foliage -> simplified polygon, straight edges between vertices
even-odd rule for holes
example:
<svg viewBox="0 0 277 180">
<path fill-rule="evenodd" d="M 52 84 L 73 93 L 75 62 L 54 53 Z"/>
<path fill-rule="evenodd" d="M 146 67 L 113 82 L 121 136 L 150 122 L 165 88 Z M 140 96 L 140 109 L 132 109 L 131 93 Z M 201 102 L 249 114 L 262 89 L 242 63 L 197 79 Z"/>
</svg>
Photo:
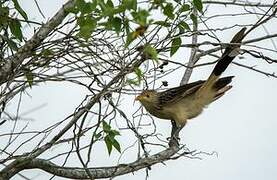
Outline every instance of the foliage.
<svg viewBox="0 0 277 180">
<path fill-rule="evenodd" d="M 25 169 L 39 168 L 50 172 L 49 169 L 57 173 L 61 173 L 65 170 L 75 172 L 64 175 L 55 174 L 73 179 L 86 179 L 111 178 L 136 171 L 142 168 L 149 170 L 153 164 L 194 154 L 184 146 L 168 148 L 167 139 L 158 129 L 152 117 L 139 107 L 138 103 L 131 104 L 135 96 L 143 89 L 165 89 L 173 86 L 172 82 L 183 78 L 188 72 L 197 67 L 213 64 L 218 58 L 222 50 L 226 45 L 222 39 L 217 37 L 219 32 L 235 32 L 245 24 L 235 21 L 223 27 L 219 24 L 213 24 L 213 18 L 226 16 L 221 14 L 206 13 L 210 8 L 209 4 L 218 5 L 210 2 L 199 0 L 182 1 L 178 0 L 153 0 L 149 1 L 127 0 L 116 1 L 110 0 L 68 0 L 53 17 L 45 18 L 43 23 L 35 21 L 20 5 L 21 1 L 13 0 L 7 1 L 0 1 L 0 120 L 1 142 L 5 146 L 0 148 L 1 154 L 0 164 L 4 164 L 4 168 L 0 170 L 0 180 L 3 173 L 13 176 L 12 171 L 17 173 Z M 33 119 L 25 116 L 41 107 L 33 107 L 33 92 L 40 88 L 39 95 L 39 100 L 46 97 L 49 102 L 53 94 L 45 86 L 52 86 L 58 89 L 62 88 L 61 95 L 67 95 L 72 89 L 74 96 L 63 99 L 58 96 L 55 103 L 63 103 L 56 116 L 49 107 L 41 110 L 47 117 L 41 114 Z M 277 61 L 267 54 L 267 47 L 260 47 L 255 42 L 276 37 L 275 33 L 251 39 L 243 44 L 242 61 L 247 55 L 263 60 L 267 63 L 273 64 Z M 108 160 L 118 156 L 118 162 L 126 157 L 132 159 L 135 163 L 119 164 L 109 167 L 90 168 L 95 159 L 95 150 L 99 149 L 104 150 Z M 274 8 L 269 10 L 270 6 L 251 5 L 251 7 L 263 10 L 253 15 L 264 15 L 261 24 L 266 23 L 272 18 L 276 17 Z M 271 77 L 277 77 L 274 73 L 268 72 L 235 62 L 240 66 Z M 70 158 L 77 158 L 80 169 L 67 168 Z M 242 13 L 233 17 L 231 12 L 228 18 L 252 16 L 246 7 Z M 74 111 L 63 114 L 62 109 L 70 105 L 74 106 Z M 189 58 L 189 54 L 182 52 L 191 49 L 195 50 L 195 54 Z M 32 124 L 39 122 L 39 129 L 33 129 Z M 238 7 L 245 6 L 238 2 L 231 2 Z M 61 146 L 69 151 L 58 152 Z M 195 42 L 191 41 L 192 37 L 201 37 Z M 253 29 L 260 24 L 252 24 Z M 52 163 L 56 161 L 61 163 L 56 165 Z M 77 176 L 66 176 L 72 173 Z M 62 115 L 66 115 L 63 119 L 59 119 Z M 188 58 L 195 60 L 187 62 Z M 77 175 L 83 172 L 84 176 Z M 46 160 L 42 158 L 49 155 Z M 75 93 L 75 87 L 79 88 Z M 176 72 L 184 74 L 173 74 Z M 159 153 L 153 155 L 154 151 Z M 269 48 L 271 52 L 276 52 Z"/>
<path fill-rule="evenodd" d="M 104 139 L 107 149 L 109 154 L 111 154 L 113 147 L 119 152 L 121 152 L 120 144 L 119 143 L 115 138 L 117 136 L 121 134 L 118 131 L 111 129 L 111 126 L 103 120 L 102 122 L 103 126 L 103 130 L 105 134 Z"/>
</svg>

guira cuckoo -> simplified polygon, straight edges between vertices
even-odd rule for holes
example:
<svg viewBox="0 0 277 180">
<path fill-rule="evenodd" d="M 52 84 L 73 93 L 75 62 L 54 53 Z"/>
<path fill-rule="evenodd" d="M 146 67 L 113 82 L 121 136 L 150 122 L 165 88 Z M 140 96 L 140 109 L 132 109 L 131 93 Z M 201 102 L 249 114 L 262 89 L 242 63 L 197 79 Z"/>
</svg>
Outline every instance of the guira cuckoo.
<svg viewBox="0 0 277 180">
<path fill-rule="evenodd" d="M 206 81 L 201 80 L 187 84 L 172 88 L 162 92 L 158 92 L 155 90 L 144 90 L 140 95 L 136 97 L 148 112 L 152 115 L 161 119 L 165 119 L 173 121 L 173 132 L 179 133 L 179 132 L 186 124 L 188 119 L 191 119 L 197 116 L 203 111 L 204 107 L 221 97 L 230 89 L 233 87 L 229 84 L 232 80 L 233 76 L 231 76 L 220 78 L 221 75 L 232 61 L 239 53 L 240 48 L 240 44 L 245 35 L 246 28 L 242 28 L 233 38 L 230 43 L 225 49 L 223 54 L 219 59 L 212 72 Z"/>
</svg>

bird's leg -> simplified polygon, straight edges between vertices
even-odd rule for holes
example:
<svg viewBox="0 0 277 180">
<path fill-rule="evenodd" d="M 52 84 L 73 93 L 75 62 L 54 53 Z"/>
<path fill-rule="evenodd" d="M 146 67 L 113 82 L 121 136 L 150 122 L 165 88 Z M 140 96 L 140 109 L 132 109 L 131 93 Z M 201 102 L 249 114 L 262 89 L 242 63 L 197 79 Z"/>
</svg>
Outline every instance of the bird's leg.
<svg viewBox="0 0 277 180">
<path fill-rule="evenodd" d="M 171 136 L 169 141 L 169 145 L 170 147 L 174 145 L 175 145 L 179 146 L 179 142 L 180 138 L 179 137 L 179 133 L 181 129 L 179 129 L 179 128 L 174 120 L 171 120 L 172 127 L 171 132 Z"/>
<path fill-rule="evenodd" d="M 171 129 L 171 137 L 175 136 L 175 137 L 178 137 L 178 134 L 175 133 L 177 132 L 178 129 L 178 127 L 175 121 L 171 120 L 171 124 L 172 124 L 172 129 Z M 176 136 L 177 135 L 177 136 Z"/>
<path fill-rule="evenodd" d="M 175 146 L 179 146 L 179 142 L 180 138 L 179 137 L 179 133 L 185 125 L 186 124 L 186 120 L 185 123 L 181 124 L 179 124 L 177 125 L 175 121 L 171 121 L 172 125 L 171 138 L 170 136 L 169 146 L 171 147 L 175 145 Z"/>
</svg>

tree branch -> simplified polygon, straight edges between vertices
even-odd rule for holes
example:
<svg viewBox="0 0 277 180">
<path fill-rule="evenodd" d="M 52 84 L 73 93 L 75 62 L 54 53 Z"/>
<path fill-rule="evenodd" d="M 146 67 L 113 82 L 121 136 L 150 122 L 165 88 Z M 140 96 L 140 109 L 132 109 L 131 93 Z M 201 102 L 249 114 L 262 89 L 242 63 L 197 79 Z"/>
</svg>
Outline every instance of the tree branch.
<svg viewBox="0 0 277 180">
<path fill-rule="evenodd" d="M 190 77 L 192 73 L 194 64 L 197 62 L 198 58 L 196 58 L 196 54 L 198 50 L 198 47 L 196 46 L 191 49 L 190 59 L 189 57 L 188 67 L 185 72 L 182 78 L 180 85 L 182 85 L 188 83 Z M 192 44 L 197 44 L 197 39 L 198 35 L 197 33 L 198 25 L 197 23 L 193 23 L 193 30 L 194 34 L 192 36 Z M 193 13 L 197 19 L 198 15 L 197 17 L 197 11 L 194 7 Z"/>
<path fill-rule="evenodd" d="M 170 160 L 172 156 L 176 154 L 181 148 L 177 146 L 173 146 L 158 153 L 145 158 L 138 159 L 138 160 L 128 164 L 122 164 L 115 166 L 108 167 L 104 167 L 88 168 L 90 174 L 94 179 L 114 177 L 136 171 L 150 166 L 155 164 L 164 162 L 165 161 Z M 24 169 L 33 169 L 37 168 L 45 171 L 57 176 L 76 179 L 86 179 L 90 178 L 84 168 L 72 167 L 62 167 L 55 164 L 49 161 L 41 159 L 34 159 L 25 164 L 25 158 L 21 158 L 18 162 L 17 168 L 12 169 L 9 171 L 3 171 L 0 173 L 0 177 L 4 179 L 10 179 L 14 174 L 19 172 Z"/>
<path fill-rule="evenodd" d="M 220 1 L 206 0 L 208 1 L 203 1 L 203 4 L 213 4 L 224 5 L 241 6 L 246 7 L 244 6 L 255 7 L 270 7 L 273 5 L 271 4 L 267 4 L 259 2 L 248 2 L 235 0 L 234 2 L 234 0 L 226 1 Z"/>
<path fill-rule="evenodd" d="M 48 37 L 49 33 L 53 31 L 57 26 L 59 26 L 67 15 L 66 9 L 70 8 L 74 6 L 74 0 L 69 0 L 68 2 L 64 4 L 62 8 L 49 20 L 46 24 L 42 25 L 40 29 L 33 35 L 31 39 L 26 42 L 22 47 L 18 49 L 17 53 L 7 58 L 6 57 L 5 63 L 4 65 L 0 67 L 0 85 L 4 83 L 9 80 L 9 78 L 13 76 L 14 72 L 15 69 L 19 67 L 22 62 L 27 58 L 33 56 L 32 51 L 37 47 L 38 47 L 43 40 Z"/>
</svg>

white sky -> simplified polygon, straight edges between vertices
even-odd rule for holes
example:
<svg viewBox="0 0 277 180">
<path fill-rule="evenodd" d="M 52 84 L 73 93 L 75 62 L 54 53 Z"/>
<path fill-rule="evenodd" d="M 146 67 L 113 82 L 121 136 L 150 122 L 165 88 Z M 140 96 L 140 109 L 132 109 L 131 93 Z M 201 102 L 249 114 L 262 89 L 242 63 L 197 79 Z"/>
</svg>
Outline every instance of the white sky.
<svg viewBox="0 0 277 180">
<path fill-rule="evenodd" d="M 198 180 L 205 179 L 222 180 L 245 179 L 258 180 L 263 179 L 272 180 L 277 177 L 277 158 L 276 153 L 277 147 L 276 134 L 277 121 L 276 117 L 277 97 L 276 93 L 277 87 L 277 80 L 242 68 L 235 65 L 231 65 L 224 75 L 235 75 L 233 83 L 233 89 L 220 99 L 208 107 L 203 114 L 193 120 L 182 130 L 181 135 L 182 143 L 185 143 L 189 149 L 210 152 L 216 151 L 219 156 L 201 156 L 203 160 L 195 160 L 184 158 L 178 160 L 166 162 L 166 166 L 162 164 L 154 165 L 149 173 L 151 179 L 189 179 Z M 26 110 L 42 104 L 47 103 L 47 107 L 38 112 L 34 112 L 32 116 L 35 120 L 31 126 L 35 129 L 44 127 L 62 119 L 67 115 L 72 112 L 81 101 L 87 92 L 68 84 L 58 85 L 52 82 L 50 86 L 43 85 L 39 87 L 34 87 L 30 93 L 32 98 L 27 97 L 23 99 L 23 105 L 29 105 Z M 64 1 L 59 0 L 51 1 L 45 1 L 39 0 L 39 4 L 42 10 L 47 17 L 51 17 L 61 6 Z M 111 165 L 117 161 L 113 156 L 109 157 L 104 146 L 104 151 L 95 151 L 95 165 Z M 42 19 L 37 10 L 33 1 L 29 0 L 21 1 L 22 6 L 31 19 L 39 20 Z M 262 68 L 269 71 L 276 69 L 276 65 L 260 64 L 257 59 L 249 58 L 239 60 L 238 57 L 235 61 L 245 64 L 259 64 L 258 68 Z M 213 67 L 211 66 L 194 71 L 191 81 L 206 78 Z M 165 137 L 169 134 L 170 128 L 170 121 L 160 121 L 156 119 L 157 128 Z M 145 178 L 145 172 L 142 170 L 131 174 L 118 177 L 115 179 L 127 180 L 131 179 L 136 180 L 140 180 Z M 166 77 L 170 86 L 175 86 L 179 84 L 184 69 L 181 69 L 172 76 Z M 44 172 L 31 170 L 24 173 L 30 177 L 38 176 L 39 179 L 45 179 L 50 177 Z M 235 17 L 231 19 L 223 19 L 213 22 L 217 25 L 224 26 L 230 23 L 236 24 Z M 228 42 L 235 31 L 217 35 Z M 276 20 L 271 22 L 267 29 L 276 32 L 277 23 Z M 189 52 L 182 48 L 173 59 L 183 59 L 183 53 Z M 237 19 L 238 20 L 251 23 L 255 22 L 254 18 L 248 19 Z M 221 5 L 221 9 L 216 11 L 234 11 Z M 121 107 L 127 106 L 127 102 L 133 102 L 133 96 L 129 100 L 127 99 Z M 133 113 L 138 107 L 137 103 L 133 108 L 128 110 Z M 252 37 L 259 36 L 262 30 L 251 35 Z M 259 43 L 270 47 L 270 41 Z M 123 134 L 122 140 L 129 140 Z M 21 179 L 18 175 L 12 179 Z M 57 177 L 54 179 L 63 179 Z M 270 54 L 274 57 L 275 54 Z"/>
</svg>

